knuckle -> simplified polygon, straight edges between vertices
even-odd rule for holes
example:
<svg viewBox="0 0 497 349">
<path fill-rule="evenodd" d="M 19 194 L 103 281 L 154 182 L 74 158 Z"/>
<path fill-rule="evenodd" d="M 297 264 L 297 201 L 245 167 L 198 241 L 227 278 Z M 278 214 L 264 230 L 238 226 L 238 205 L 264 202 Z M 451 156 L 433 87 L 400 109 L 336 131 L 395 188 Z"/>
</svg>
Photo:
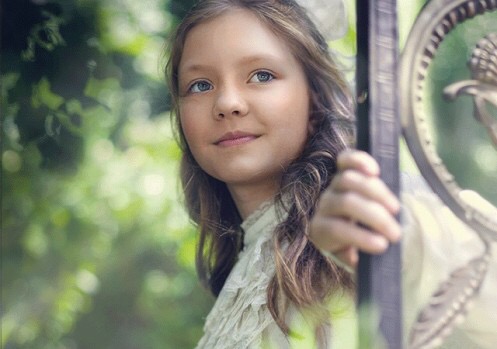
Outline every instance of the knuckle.
<svg viewBox="0 0 497 349">
<path fill-rule="evenodd" d="M 351 157 L 354 152 L 353 150 L 348 149 L 339 153 L 337 157 L 337 162 L 340 163 L 346 160 L 346 159 Z"/>
<path fill-rule="evenodd" d="M 380 232 L 385 232 L 389 230 L 392 224 L 393 218 L 382 206 L 381 208 L 377 214 L 378 219 L 375 221 L 377 222 L 376 227 Z"/>
<path fill-rule="evenodd" d="M 341 181 L 344 186 L 349 187 L 353 186 L 354 185 L 358 182 L 358 175 L 356 171 L 350 169 L 343 171 L 341 174 Z"/>
<path fill-rule="evenodd" d="M 348 192 L 341 195 L 341 199 L 339 204 L 341 208 L 341 211 L 349 212 L 355 209 L 357 204 L 358 199 L 356 194 L 352 192 Z"/>
<path fill-rule="evenodd" d="M 315 243 L 319 243 L 321 240 L 327 228 L 326 227 L 325 220 L 321 218 L 316 218 L 311 221 L 309 229 L 309 233 L 308 235 L 310 240 Z"/>
<path fill-rule="evenodd" d="M 324 205 L 330 201 L 332 201 L 332 200 L 336 193 L 335 190 L 335 188 L 331 185 L 322 193 L 318 202 L 318 205 Z"/>
<path fill-rule="evenodd" d="M 336 173 L 331 181 L 331 182 L 328 188 L 332 190 L 339 188 L 341 184 L 343 176 L 343 171 L 340 171 Z"/>
<path fill-rule="evenodd" d="M 315 212 L 313 218 L 317 219 L 321 216 L 327 215 L 328 214 L 332 212 L 335 205 L 333 203 L 335 199 L 335 191 L 330 188 L 329 188 L 323 192 L 320 197 L 316 205 Z"/>
<path fill-rule="evenodd" d="M 314 220 L 311 224 L 309 235 L 309 240 L 319 249 L 324 249 L 330 251 L 335 251 L 340 249 L 341 245 L 340 238 L 336 235 L 338 235 L 339 224 L 337 224 L 337 219 L 333 218 L 334 219 L 322 219 Z"/>
</svg>

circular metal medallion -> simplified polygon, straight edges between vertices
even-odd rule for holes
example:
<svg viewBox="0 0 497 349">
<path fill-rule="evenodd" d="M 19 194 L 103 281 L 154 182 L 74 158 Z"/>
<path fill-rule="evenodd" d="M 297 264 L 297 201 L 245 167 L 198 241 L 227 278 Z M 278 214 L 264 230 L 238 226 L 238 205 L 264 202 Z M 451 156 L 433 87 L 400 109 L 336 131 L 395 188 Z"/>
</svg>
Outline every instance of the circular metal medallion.
<svg viewBox="0 0 497 349">
<path fill-rule="evenodd" d="M 422 174 L 436 193 L 462 220 L 466 222 L 486 241 L 497 241 L 497 0 L 432 0 L 422 11 L 412 29 L 402 56 L 400 76 L 402 126 L 407 145 Z"/>
</svg>

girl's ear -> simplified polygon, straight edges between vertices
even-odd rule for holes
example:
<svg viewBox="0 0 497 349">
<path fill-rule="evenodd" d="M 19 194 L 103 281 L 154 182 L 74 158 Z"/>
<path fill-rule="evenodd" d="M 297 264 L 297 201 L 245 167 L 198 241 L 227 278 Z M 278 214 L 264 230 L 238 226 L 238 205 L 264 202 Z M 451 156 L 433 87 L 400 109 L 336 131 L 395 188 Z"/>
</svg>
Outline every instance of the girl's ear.
<svg viewBox="0 0 497 349">
<path fill-rule="evenodd" d="M 308 125 L 308 135 L 310 136 L 314 135 L 315 131 L 316 131 L 317 123 L 316 117 L 311 113 L 310 113 Z"/>
<path fill-rule="evenodd" d="M 316 131 L 318 123 L 318 120 L 315 112 L 313 112 L 314 108 L 313 105 L 314 105 L 312 96 L 311 95 L 309 102 L 309 112 L 308 131 L 308 136 L 313 136 Z"/>
<path fill-rule="evenodd" d="M 308 128 L 308 135 L 309 137 L 314 135 L 317 130 L 317 128 L 319 124 L 319 112 L 316 112 L 317 107 L 315 106 L 319 105 L 318 98 L 317 94 L 314 91 L 310 84 L 309 85 L 309 92 L 308 90 L 309 98 L 309 103 L 308 101 L 309 108 L 308 115 L 309 113 Z"/>
</svg>

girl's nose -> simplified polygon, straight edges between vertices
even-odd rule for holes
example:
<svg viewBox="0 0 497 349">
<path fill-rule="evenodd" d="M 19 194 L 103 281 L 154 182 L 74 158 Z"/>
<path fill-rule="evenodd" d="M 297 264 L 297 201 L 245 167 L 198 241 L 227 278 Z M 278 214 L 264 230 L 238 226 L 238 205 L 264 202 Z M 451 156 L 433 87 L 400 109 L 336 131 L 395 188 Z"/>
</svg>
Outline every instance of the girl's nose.
<svg viewBox="0 0 497 349">
<path fill-rule="evenodd" d="M 221 90 L 220 90 L 215 103 L 213 112 L 215 119 L 222 119 L 227 117 L 236 116 L 245 116 L 248 111 L 248 107 L 247 103 L 242 95 L 238 89 L 234 87 L 225 87 Z"/>
</svg>

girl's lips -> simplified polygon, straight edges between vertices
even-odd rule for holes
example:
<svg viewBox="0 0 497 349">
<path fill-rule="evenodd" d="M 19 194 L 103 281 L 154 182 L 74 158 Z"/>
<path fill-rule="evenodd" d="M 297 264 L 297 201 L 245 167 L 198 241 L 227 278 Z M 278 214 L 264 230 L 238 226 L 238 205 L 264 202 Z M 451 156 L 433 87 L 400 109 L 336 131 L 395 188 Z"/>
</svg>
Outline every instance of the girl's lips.
<svg viewBox="0 0 497 349">
<path fill-rule="evenodd" d="M 240 145 L 251 141 L 257 138 L 257 136 L 253 134 L 242 132 L 228 132 L 215 142 L 216 145 L 227 147 L 232 146 Z"/>
</svg>

